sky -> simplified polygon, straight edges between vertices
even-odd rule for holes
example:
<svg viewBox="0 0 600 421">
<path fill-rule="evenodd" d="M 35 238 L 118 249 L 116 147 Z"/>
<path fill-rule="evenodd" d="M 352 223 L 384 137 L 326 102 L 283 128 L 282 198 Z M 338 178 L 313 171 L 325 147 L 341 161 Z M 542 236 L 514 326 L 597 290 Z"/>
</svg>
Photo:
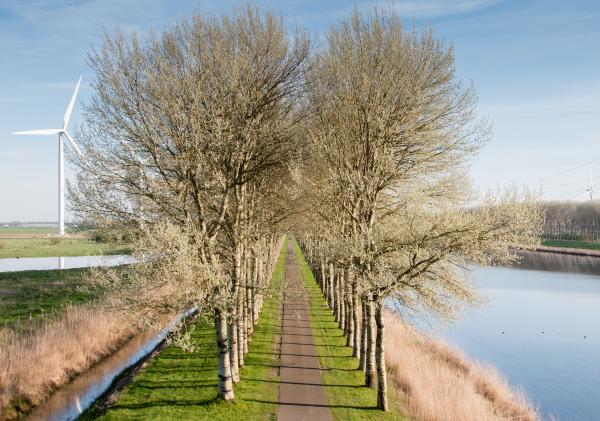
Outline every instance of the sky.
<svg viewBox="0 0 600 421">
<path fill-rule="evenodd" d="M 480 153 L 471 170 L 472 184 L 481 192 L 517 185 L 539 190 L 545 200 L 589 200 L 590 173 L 594 174 L 600 199 L 600 2 L 576 0 L 485 0 L 329 1 L 309 0 L 275 1 L 254 1 L 262 9 L 272 9 L 290 24 L 305 27 L 316 37 L 326 34 L 328 27 L 351 13 L 354 6 L 366 11 L 374 7 L 394 7 L 409 28 L 433 28 L 437 36 L 455 48 L 457 75 L 463 82 L 475 84 L 479 97 L 478 112 L 493 123 L 493 138 Z M 92 73 L 86 62 L 87 52 L 99 43 L 102 32 L 119 28 L 127 33 L 136 32 L 142 36 L 152 29 L 158 30 L 191 12 L 210 13 L 228 12 L 247 3 L 222 0 L 0 0 L 0 221 L 52 221 L 57 219 L 58 163 L 56 137 L 10 135 L 12 131 L 59 127 L 78 77 L 83 74 L 83 82 L 72 119 L 71 128 L 82 124 L 81 108 L 90 100 Z M 72 180 L 76 175 L 67 166 L 67 177 Z"/>
</svg>

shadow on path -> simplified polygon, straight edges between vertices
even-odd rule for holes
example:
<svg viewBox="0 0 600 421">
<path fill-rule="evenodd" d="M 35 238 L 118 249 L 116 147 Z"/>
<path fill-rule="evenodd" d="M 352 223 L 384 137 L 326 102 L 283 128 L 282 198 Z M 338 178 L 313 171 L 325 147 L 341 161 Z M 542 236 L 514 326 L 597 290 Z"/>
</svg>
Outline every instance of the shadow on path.
<svg viewBox="0 0 600 421">
<path fill-rule="evenodd" d="M 282 339 L 280 351 L 280 375 L 277 420 L 282 421 L 309 420 L 324 421 L 332 420 L 328 405 L 327 395 L 323 385 L 322 372 L 314 343 L 310 318 L 310 301 L 309 294 L 303 284 L 297 263 L 292 241 L 288 245 L 285 273 L 282 321 Z"/>
</svg>

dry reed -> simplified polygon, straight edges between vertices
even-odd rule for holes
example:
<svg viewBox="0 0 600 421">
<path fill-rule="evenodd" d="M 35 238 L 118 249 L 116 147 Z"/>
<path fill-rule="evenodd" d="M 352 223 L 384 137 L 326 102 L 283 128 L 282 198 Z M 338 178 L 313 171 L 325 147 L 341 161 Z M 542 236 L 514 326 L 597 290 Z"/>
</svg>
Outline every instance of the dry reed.
<svg viewBox="0 0 600 421">
<path fill-rule="evenodd" d="M 538 415 L 522 391 L 514 391 L 493 366 L 485 366 L 468 361 L 465 357 L 442 342 L 430 339 L 403 324 L 395 315 L 388 313 L 386 317 L 386 359 L 391 382 L 404 398 L 404 409 L 407 415 L 416 419 L 426 421 L 539 420 Z M 71 306 L 53 319 L 45 322 L 37 328 L 18 333 L 9 329 L 0 329 L 0 420 L 13 418 L 44 400 L 51 392 L 114 351 L 135 332 L 130 321 L 117 314 L 111 314 L 86 306 Z"/>
<path fill-rule="evenodd" d="M 70 306 L 55 317 L 31 329 L 20 332 L 6 328 L 0 329 L 0 420 L 13 418 L 39 404 L 54 390 L 119 348 L 134 332 L 132 325 L 122 315 L 110 314 L 88 306 Z"/>
<path fill-rule="evenodd" d="M 404 398 L 404 409 L 407 415 L 418 420 L 429 421 L 537 420 L 539 416 L 522 390 L 513 390 L 493 366 L 483 365 L 469 361 L 460 353 L 439 340 L 433 340 L 407 326 L 395 315 L 388 313 L 386 317 L 386 359 L 391 382 Z"/>
</svg>

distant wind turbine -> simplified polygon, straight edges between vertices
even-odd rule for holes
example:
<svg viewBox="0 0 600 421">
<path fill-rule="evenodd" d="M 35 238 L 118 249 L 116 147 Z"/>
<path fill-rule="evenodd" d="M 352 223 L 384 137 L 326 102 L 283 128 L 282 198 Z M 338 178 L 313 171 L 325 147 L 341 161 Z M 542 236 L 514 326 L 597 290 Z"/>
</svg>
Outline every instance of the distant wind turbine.
<svg viewBox="0 0 600 421">
<path fill-rule="evenodd" d="M 593 183 L 593 174 L 591 168 L 590 171 L 590 187 L 586 190 L 585 195 L 589 194 L 591 202 L 593 200 L 593 196 L 595 192 L 594 190 Z"/>
<path fill-rule="evenodd" d="M 66 137 L 70 144 L 79 156 L 83 156 L 81 150 L 67 130 L 68 125 L 73 109 L 82 78 L 81 76 L 78 81 L 64 116 L 63 127 L 58 129 L 47 129 L 26 131 L 12 132 L 16 135 L 54 135 L 58 134 L 58 143 L 59 147 L 58 154 L 59 190 L 58 194 L 59 208 L 59 220 L 58 233 L 60 236 L 64 236 L 64 157 L 64 144 L 63 135 Z"/>
</svg>

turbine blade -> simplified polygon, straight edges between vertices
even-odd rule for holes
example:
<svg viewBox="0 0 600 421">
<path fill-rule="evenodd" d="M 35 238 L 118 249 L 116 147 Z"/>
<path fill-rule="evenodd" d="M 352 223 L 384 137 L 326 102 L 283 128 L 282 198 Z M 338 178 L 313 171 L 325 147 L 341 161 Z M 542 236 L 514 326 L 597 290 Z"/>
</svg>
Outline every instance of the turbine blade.
<svg viewBox="0 0 600 421">
<path fill-rule="evenodd" d="M 80 157 L 83 157 L 83 153 L 81 151 L 79 147 L 73 139 L 68 132 L 65 131 L 64 134 L 67 138 L 71 145 L 73 147 Z"/>
<path fill-rule="evenodd" d="M 64 123 L 63 128 L 65 131 L 69 122 L 70 118 L 74 105 L 75 101 L 80 85 L 82 79 L 81 75 L 78 81 L 74 92 L 67 109 L 64 118 Z"/>
<path fill-rule="evenodd" d="M 16 132 L 12 132 L 12 134 L 19 135 L 52 135 L 59 134 L 63 132 L 63 129 L 44 129 L 40 130 L 22 131 Z"/>
</svg>

